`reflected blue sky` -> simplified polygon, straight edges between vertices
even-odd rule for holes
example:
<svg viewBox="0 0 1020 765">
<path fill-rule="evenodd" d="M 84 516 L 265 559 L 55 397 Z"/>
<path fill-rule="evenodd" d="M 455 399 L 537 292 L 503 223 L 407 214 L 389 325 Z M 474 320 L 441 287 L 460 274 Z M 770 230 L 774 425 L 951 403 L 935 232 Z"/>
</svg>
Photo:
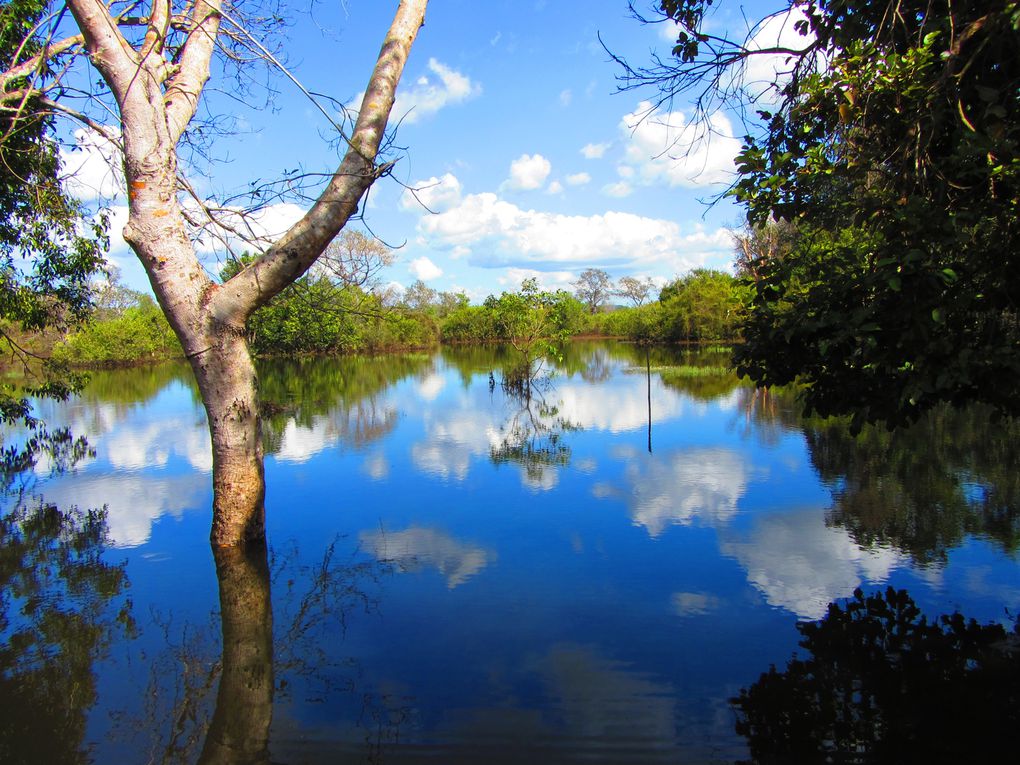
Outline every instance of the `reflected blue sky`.
<svg viewBox="0 0 1020 765">
<path fill-rule="evenodd" d="M 968 536 L 941 563 L 922 565 L 890 543 L 863 544 L 830 517 L 836 485 L 820 480 L 801 429 L 756 416 L 748 390 L 737 386 L 710 401 L 650 376 L 634 354 L 595 348 L 587 375 L 567 364 L 527 403 L 507 396 L 488 374 L 446 351 L 365 395 L 334 394 L 267 422 L 267 514 L 271 547 L 294 550 L 293 570 L 273 581 L 274 623 L 280 631 L 302 581 L 315 579 L 316 562 L 329 544 L 350 565 L 379 567 L 358 583 L 364 595 L 342 621 L 314 640 L 323 662 L 316 676 L 277 670 L 288 684 L 276 699 L 270 748 L 276 761 L 314 761 L 325 753 L 385 752 L 389 761 L 412 760 L 404 744 L 454 760 L 545 750 L 551 759 L 731 761 L 745 755 L 726 700 L 796 648 L 796 621 L 820 618 L 831 600 L 888 584 L 907 588 L 924 610 L 939 614 L 958 607 L 980 620 L 1000 619 L 1020 605 L 1020 568 L 1012 555 L 991 539 Z M 181 656 L 187 639 L 216 621 L 216 582 L 208 547 L 210 464 L 203 410 L 187 383 L 176 378 L 139 401 L 112 403 L 90 394 L 44 413 L 87 434 L 97 454 L 71 474 L 48 478 L 40 465 L 37 490 L 52 502 L 107 507 L 113 559 L 127 561 L 136 613 L 160 615 L 173 629 L 149 627 L 102 666 L 103 702 L 89 720 L 97 751 L 112 756 L 139 737 L 110 722 L 114 709 L 131 708 L 157 655 Z M 652 451 L 647 450 L 651 392 Z"/>
</svg>

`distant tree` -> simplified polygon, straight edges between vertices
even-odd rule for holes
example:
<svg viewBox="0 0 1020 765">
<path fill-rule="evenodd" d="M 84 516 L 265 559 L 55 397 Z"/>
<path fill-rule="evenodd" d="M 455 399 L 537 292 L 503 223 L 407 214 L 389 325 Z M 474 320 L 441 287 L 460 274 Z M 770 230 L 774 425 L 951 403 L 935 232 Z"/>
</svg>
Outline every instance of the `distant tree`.
<svg viewBox="0 0 1020 765">
<path fill-rule="evenodd" d="M 585 304 L 591 314 L 596 313 L 612 293 L 612 281 L 608 273 L 600 269 L 588 268 L 581 272 L 577 280 L 573 284 L 577 298 Z"/>
<path fill-rule="evenodd" d="M 654 285 L 650 278 L 641 279 L 630 276 L 624 276 L 619 279 L 615 293 L 617 295 L 623 297 L 632 301 L 635 306 L 641 306 L 648 298 Z"/>
<path fill-rule="evenodd" d="M 752 283 L 760 281 L 764 277 L 763 270 L 767 264 L 773 264 L 788 256 L 796 241 L 796 227 L 791 221 L 770 219 L 764 223 L 756 225 L 748 223 L 740 230 L 733 233 L 736 274 Z"/>
<path fill-rule="evenodd" d="M 444 319 L 458 310 L 469 306 L 470 300 L 464 292 L 438 291 L 435 297 L 433 306 L 435 314 L 438 319 Z"/>
<path fill-rule="evenodd" d="M 515 384 L 519 383 L 529 389 L 531 381 L 537 373 L 542 359 L 547 356 L 558 356 L 559 347 L 569 334 L 571 327 L 571 304 L 576 305 L 569 294 L 563 291 L 551 292 L 539 290 L 536 278 L 524 279 L 518 292 L 503 292 L 499 298 L 489 297 L 484 305 L 493 315 L 498 338 L 512 346 L 520 354 L 520 364 L 512 370 Z"/>
<path fill-rule="evenodd" d="M 380 270 L 394 261 L 392 250 L 380 241 L 359 230 L 353 229 L 343 229 L 326 247 L 311 270 L 312 276 L 323 276 L 342 286 L 371 287 Z"/>
<path fill-rule="evenodd" d="M 415 310 L 424 311 L 431 307 L 435 304 L 438 294 L 436 290 L 430 287 L 423 281 L 419 279 L 414 282 L 405 289 L 403 297 L 404 304 Z"/>
</svg>

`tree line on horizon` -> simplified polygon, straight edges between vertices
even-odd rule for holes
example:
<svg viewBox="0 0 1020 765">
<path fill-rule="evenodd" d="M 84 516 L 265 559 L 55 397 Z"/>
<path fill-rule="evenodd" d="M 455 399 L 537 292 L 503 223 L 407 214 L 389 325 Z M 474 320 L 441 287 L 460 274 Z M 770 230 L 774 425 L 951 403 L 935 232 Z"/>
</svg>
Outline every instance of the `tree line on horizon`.
<svg viewBox="0 0 1020 765">
<path fill-rule="evenodd" d="M 667 282 L 653 300 L 654 282 L 625 275 L 614 283 L 607 272 L 587 268 L 573 285 L 575 290 L 541 291 L 533 280 L 526 280 L 521 288 L 472 304 L 466 294 L 434 290 L 419 279 L 401 292 L 368 283 L 387 255 L 380 244 L 353 230 L 344 234 L 360 236 L 358 253 L 372 273 L 353 280 L 326 261 L 253 314 L 245 327 L 253 353 L 262 356 L 379 352 L 427 348 L 442 343 L 516 342 L 516 334 L 507 329 L 510 313 L 517 312 L 516 322 L 536 322 L 536 334 L 561 340 L 574 336 L 606 337 L 661 343 L 738 342 L 749 293 L 741 280 L 724 271 L 700 268 Z M 182 350 L 160 309 L 149 295 L 123 287 L 115 275 L 95 286 L 95 308 L 90 317 L 51 342 L 53 357 L 59 360 L 78 365 L 115 365 L 182 357 Z M 555 305 L 560 317 L 555 324 L 544 322 L 540 306 Z M 221 275 L 227 279 L 251 258 L 228 262 Z M 632 305 L 613 305 L 612 298 L 626 298 Z"/>
</svg>

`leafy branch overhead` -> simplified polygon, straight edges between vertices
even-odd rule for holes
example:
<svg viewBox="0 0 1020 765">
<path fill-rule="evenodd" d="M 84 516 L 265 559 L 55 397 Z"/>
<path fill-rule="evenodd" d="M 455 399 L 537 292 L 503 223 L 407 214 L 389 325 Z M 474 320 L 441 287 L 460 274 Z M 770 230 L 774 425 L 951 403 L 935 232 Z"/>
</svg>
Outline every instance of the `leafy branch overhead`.
<svg viewBox="0 0 1020 765">
<path fill-rule="evenodd" d="M 745 205 L 754 232 L 785 225 L 782 248 L 741 255 L 741 265 L 754 294 L 743 346 L 736 352 L 740 369 L 762 385 L 805 382 L 805 401 L 820 413 L 848 413 L 863 421 L 906 422 L 940 402 L 986 401 L 1003 413 L 1020 413 L 1020 288 L 1011 276 L 1020 264 L 1020 7 L 1016 3 L 868 2 L 861 0 L 786 3 L 760 21 L 742 41 L 705 33 L 710 1 L 660 2 L 661 17 L 678 26 L 675 60 L 643 69 L 625 69 L 625 84 L 658 86 L 663 99 L 692 96 L 702 116 L 722 107 L 743 115 L 746 133 L 731 194 Z M 762 55 L 775 64 L 775 77 L 765 90 L 750 88 L 739 74 Z M 793 27 L 800 42 L 769 47 L 753 36 L 771 21 Z"/>
</svg>

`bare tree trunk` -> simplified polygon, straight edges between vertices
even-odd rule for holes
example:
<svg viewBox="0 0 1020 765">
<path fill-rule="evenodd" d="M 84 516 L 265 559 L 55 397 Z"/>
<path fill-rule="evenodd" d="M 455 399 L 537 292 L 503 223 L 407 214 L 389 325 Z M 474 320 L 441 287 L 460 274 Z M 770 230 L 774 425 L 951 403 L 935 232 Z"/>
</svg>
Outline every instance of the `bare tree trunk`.
<svg viewBox="0 0 1020 765">
<path fill-rule="evenodd" d="M 344 157 L 316 201 L 302 219 L 253 263 L 220 286 L 209 278 L 195 254 L 178 196 L 177 144 L 194 115 L 208 76 L 221 20 L 220 0 L 181 5 L 191 30 L 185 44 L 172 57 L 163 47 L 164 34 L 174 17 L 173 0 L 153 0 L 145 40 L 132 46 L 122 35 L 104 0 L 67 0 L 80 29 L 91 60 L 117 99 L 123 142 L 125 175 L 129 192 L 129 218 L 123 234 L 145 267 L 155 294 L 195 372 L 208 417 L 213 453 L 214 513 L 211 539 L 215 546 L 239 546 L 252 541 L 264 541 L 264 477 L 256 375 L 244 336 L 244 325 L 253 312 L 302 275 L 344 227 L 372 183 L 390 169 L 377 159 L 402 71 L 425 14 L 427 0 L 400 0 L 374 67 Z"/>
<path fill-rule="evenodd" d="M 207 414 L 212 443 L 214 500 L 211 539 L 214 546 L 263 541 L 265 531 L 263 450 L 256 374 L 245 339 L 237 333 L 222 328 L 216 342 L 216 351 L 208 354 L 206 358 L 196 357 L 192 361 Z"/>
</svg>

